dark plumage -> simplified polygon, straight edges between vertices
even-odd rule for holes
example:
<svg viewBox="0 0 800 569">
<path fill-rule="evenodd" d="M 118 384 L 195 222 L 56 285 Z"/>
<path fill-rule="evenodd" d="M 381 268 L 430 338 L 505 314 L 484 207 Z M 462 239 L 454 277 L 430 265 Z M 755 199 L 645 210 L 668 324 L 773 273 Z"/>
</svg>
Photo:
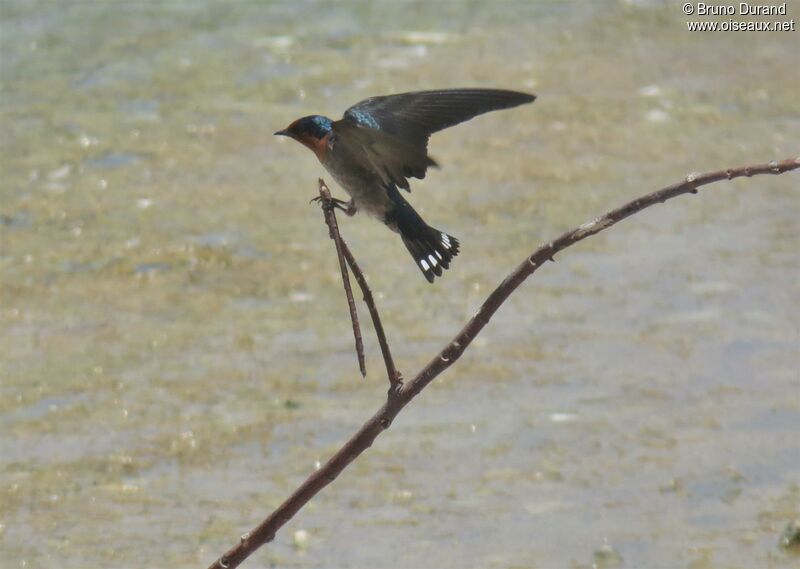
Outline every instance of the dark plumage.
<svg viewBox="0 0 800 569">
<path fill-rule="evenodd" d="M 378 128 L 390 135 L 426 147 L 431 134 L 450 127 L 490 111 L 515 107 L 536 100 L 534 95 L 513 91 L 490 89 L 451 89 L 413 92 L 384 96 L 371 97 L 356 104 L 345 111 L 343 120 L 353 122 L 374 129 Z"/>
<path fill-rule="evenodd" d="M 342 119 L 334 122 L 326 117 L 315 115 L 296 120 L 287 129 L 274 133 L 292 137 L 311 149 L 330 173 L 352 198 L 344 210 L 350 215 L 361 209 L 384 222 L 391 229 L 400 233 L 404 243 L 429 282 L 442 274 L 459 251 L 459 243 L 457 239 L 427 225 L 396 188 L 410 191 L 409 178 L 424 178 L 428 168 L 437 164 L 427 153 L 428 140 L 432 134 L 490 111 L 509 108 L 534 101 L 535 95 L 512 91 L 492 89 L 447 89 L 406 93 L 368 98 L 347 109 Z"/>
</svg>

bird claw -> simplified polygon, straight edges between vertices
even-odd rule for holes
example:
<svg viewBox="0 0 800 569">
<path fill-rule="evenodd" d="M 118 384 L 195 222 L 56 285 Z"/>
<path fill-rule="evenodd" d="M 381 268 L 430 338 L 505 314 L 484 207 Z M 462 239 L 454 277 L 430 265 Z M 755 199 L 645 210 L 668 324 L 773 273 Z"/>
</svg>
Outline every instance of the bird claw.
<svg viewBox="0 0 800 569">
<path fill-rule="evenodd" d="M 309 204 L 314 203 L 320 204 L 323 209 L 339 209 L 347 215 L 352 217 L 355 213 L 356 209 L 353 203 L 331 197 L 332 198 L 324 198 L 321 196 L 316 196 L 309 201 Z"/>
<path fill-rule="evenodd" d="M 332 211 L 336 206 L 335 201 L 334 203 L 334 198 L 323 198 L 322 196 L 318 196 L 313 198 L 309 201 L 309 205 L 313 203 L 319 204 L 321 208 L 325 211 Z"/>
</svg>

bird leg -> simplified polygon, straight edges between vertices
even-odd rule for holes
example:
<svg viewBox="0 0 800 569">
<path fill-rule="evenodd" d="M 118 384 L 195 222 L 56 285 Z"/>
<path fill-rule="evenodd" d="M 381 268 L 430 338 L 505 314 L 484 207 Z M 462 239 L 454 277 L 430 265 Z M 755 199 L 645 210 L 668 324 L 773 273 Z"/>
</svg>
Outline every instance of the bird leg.
<svg viewBox="0 0 800 569">
<path fill-rule="evenodd" d="M 357 207 L 354 202 L 355 201 L 351 199 L 349 202 L 344 202 L 346 206 L 346 208 L 342 210 L 348 217 L 351 217 L 355 215 L 357 211 Z"/>
<path fill-rule="evenodd" d="M 323 200 L 322 196 L 318 196 L 311 199 L 309 203 L 320 203 L 323 208 L 328 207 L 338 209 L 345 213 L 349 217 L 354 216 L 357 211 L 357 207 L 352 199 L 349 202 L 332 197 L 328 200 Z"/>
</svg>

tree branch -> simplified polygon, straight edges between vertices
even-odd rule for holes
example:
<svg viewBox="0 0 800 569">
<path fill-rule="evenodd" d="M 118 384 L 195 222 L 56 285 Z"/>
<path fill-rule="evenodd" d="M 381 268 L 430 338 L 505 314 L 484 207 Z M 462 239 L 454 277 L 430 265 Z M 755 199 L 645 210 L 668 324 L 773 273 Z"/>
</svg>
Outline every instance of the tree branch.
<svg viewBox="0 0 800 569">
<path fill-rule="evenodd" d="M 691 174 L 682 181 L 632 201 L 621 207 L 565 233 L 556 239 L 541 246 L 521 262 L 488 297 L 476 314 L 446 346 L 409 382 L 389 395 L 385 403 L 331 459 L 308 477 L 292 495 L 250 533 L 242 536 L 240 542 L 211 565 L 209 569 L 229 569 L 237 566 L 260 546 L 273 540 L 277 531 L 320 491 L 333 481 L 351 462 L 372 445 L 377 436 L 389 427 L 396 416 L 422 389 L 457 360 L 508 297 L 533 273 L 556 254 L 579 241 L 587 238 L 648 207 L 686 193 L 697 193 L 698 187 L 722 180 L 765 174 L 779 174 L 800 168 L 800 157 L 777 162 L 740 167 L 703 174 Z"/>
<path fill-rule="evenodd" d="M 319 200 L 329 229 L 329 235 L 335 242 L 350 312 L 356 338 L 356 348 L 362 375 L 366 374 L 363 351 L 363 345 L 356 310 L 353 299 L 349 281 L 343 259 L 345 259 L 362 291 L 363 297 L 370 313 L 387 370 L 387 374 L 390 384 L 390 392 L 395 391 L 402 382 L 402 376 L 396 369 L 375 302 L 364 275 L 346 243 L 340 234 L 335 214 L 335 203 L 324 180 L 318 179 L 320 196 Z"/>
<path fill-rule="evenodd" d="M 341 243 L 344 256 L 354 276 L 362 291 L 364 300 L 370 313 L 384 360 L 390 385 L 390 392 L 396 391 L 402 384 L 402 376 L 395 366 L 388 343 L 373 296 L 360 268 L 346 243 L 342 239 Z"/>
<path fill-rule="evenodd" d="M 341 272 L 342 278 L 352 324 L 356 351 L 359 367 L 362 377 L 366 377 L 366 370 L 363 343 L 356 307 L 353 297 L 351 286 L 343 252 L 345 247 L 339 231 L 334 209 L 334 204 L 330 192 L 323 179 L 319 177 L 318 182 L 321 204 L 325 220 L 329 230 L 329 236 L 334 241 Z"/>
</svg>

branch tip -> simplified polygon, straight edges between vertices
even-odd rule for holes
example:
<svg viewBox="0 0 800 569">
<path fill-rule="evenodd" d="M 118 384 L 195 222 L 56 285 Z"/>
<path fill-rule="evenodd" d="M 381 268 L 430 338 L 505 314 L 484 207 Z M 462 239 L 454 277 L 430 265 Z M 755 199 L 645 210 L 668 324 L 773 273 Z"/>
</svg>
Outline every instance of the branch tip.
<svg viewBox="0 0 800 569">
<path fill-rule="evenodd" d="M 362 337 L 355 302 L 353 298 L 351 285 L 344 252 L 346 246 L 340 235 L 336 218 L 333 199 L 323 179 L 319 177 L 318 181 L 321 205 L 325 220 L 329 230 L 329 235 L 334 242 L 351 320 L 358 364 L 362 376 L 366 377 L 365 357 Z"/>
<path fill-rule="evenodd" d="M 367 281 L 356 260 L 346 243 L 342 239 L 342 252 L 358 284 L 361 289 L 364 301 L 369 311 L 373 324 L 384 361 L 387 373 L 387 377 L 391 387 L 394 383 L 394 377 L 402 377 L 396 369 L 382 324 L 379 313 Z"/>
</svg>

